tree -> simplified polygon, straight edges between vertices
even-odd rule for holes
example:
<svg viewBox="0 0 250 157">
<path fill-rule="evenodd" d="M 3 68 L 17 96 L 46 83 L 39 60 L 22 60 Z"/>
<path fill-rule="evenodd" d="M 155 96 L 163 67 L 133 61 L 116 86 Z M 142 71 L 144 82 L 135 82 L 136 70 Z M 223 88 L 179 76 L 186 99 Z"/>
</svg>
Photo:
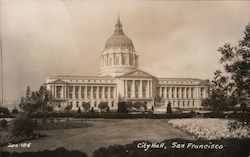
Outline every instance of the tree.
<svg viewBox="0 0 250 157">
<path fill-rule="evenodd" d="M 45 85 L 41 85 L 39 91 L 33 91 L 31 92 L 30 88 L 28 85 L 26 92 L 26 97 L 22 97 L 21 100 L 20 105 L 19 103 L 20 108 L 27 112 L 33 112 L 38 110 L 43 111 L 46 109 L 49 99 L 49 95 L 48 90 L 47 90 Z"/>
<path fill-rule="evenodd" d="M 4 117 L 5 116 L 9 116 L 10 114 L 10 110 L 9 112 L 8 108 L 2 107 L 0 107 L 0 117 L 3 116 Z"/>
<path fill-rule="evenodd" d="M 167 113 L 172 113 L 171 103 L 169 102 L 168 101 L 167 109 Z"/>
<path fill-rule="evenodd" d="M 65 107 L 65 111 L 68 112 L 72 109 L 72 105 L 68 105 Z"/>
<path fill-rule="evenodd" d="M 245 35 L 243 39 L 239 41 L 238 45 L 236 46 L 232 46 L 228 43 L 218 49 L 222 56 L 220 59 L 220 62 L 223 66 L 225 71 L 229 76 L 229 81 L 228 85 L 231 90 L 231 96 L 232 96 L 236 99 L 239 104 L 244 104 L 246 100 L 250 98 L 250 22 L 246 27 L 244 34 Z"/>
<path fill-rule="evenodd" d="M 127 106 L 126 107 L 126 102 L 122 101 L 123 102 L 118 102 L 118 108 L 117 112 L 120 113 L 128 113 Z"/>
<path fill-rule="evenodd" d="M 211 93 L 210 91 L 210 96 L 208 99 L 204 99 L 202 103 L 203 106 L 209 106 L 209 107 L 211 110 L 220 112 L 228 108 L 228 103 L 229 95 L 228 97 L 229 86 L 230 88 L 228 81 L 228 77 L 224 76 L 223 76 L 221 71 L 217 70 L 214 74 L 215 75 L 212 81 L 212 83 L 210 87 Z"/>
<path fill-rule="evenodd" d="M 108 107 L 108 102 L 100 102 L 98 106 L 98 107 L 101 111 L 102 112 L 108 108 L 109 106 Z"/>
<path fill-rule="evenodd" d="M 89 111 L 91 105 L 90 104 L 90 103 L 83 102 L 82 107 L 83 107 L 85 112 Z"/>
</svg>

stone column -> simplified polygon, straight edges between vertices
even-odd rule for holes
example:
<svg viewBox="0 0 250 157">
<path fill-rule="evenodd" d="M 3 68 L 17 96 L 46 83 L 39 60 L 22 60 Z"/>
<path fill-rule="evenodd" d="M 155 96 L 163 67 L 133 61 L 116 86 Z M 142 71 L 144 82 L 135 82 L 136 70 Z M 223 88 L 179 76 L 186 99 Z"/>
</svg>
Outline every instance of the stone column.
<svg viewBox="0 0 250 157">
<path fill-rule="evenodd" d="M 149 93 L 150 94 L 149 81 L 150 80 L 147 80 L 146 85 L 146 97 L 149 98 L 150 97 Z"/>
<path fill-rule="evenodd" d="M 93 86 L 90 86 L 90 98 L 93 99 Z"/>
<path fill-rule="evenodd" d="M 162 88 L 161 87 L 157 87 L 159 88 L 159 97 L 162 97 Z"/>
<path fill-rule="evenodd" d="M 142 96 L 142 80 L 140 80 L 139 83 L 139 90 L 138 88 L 139 93 L 137 94 L 139 94 L 139 98 L 143 97 Z"/>
<path fill-rule="evenodd" d="M 99 98 L 99 86 L 97 86 L 97 89 L 96 94 L 97 92 L 96 97 L 98 100 Z"/>
<path fill-rule="evenodd" d="M 53 99 L 54 97 L 54 87 L 55 86 L 51 85 L 51 95 Z"/>
<path fill-rule="evenodd" d="M 55 98 L 57 98 L 57 86 L 55 84 Z"/>
</svg>

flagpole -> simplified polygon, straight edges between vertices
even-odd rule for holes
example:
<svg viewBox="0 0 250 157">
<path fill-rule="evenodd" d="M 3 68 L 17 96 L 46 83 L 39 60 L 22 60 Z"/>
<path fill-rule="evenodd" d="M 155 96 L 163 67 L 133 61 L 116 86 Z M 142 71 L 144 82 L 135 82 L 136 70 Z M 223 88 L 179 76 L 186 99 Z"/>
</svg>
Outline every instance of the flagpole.
<svg viewBox="0 0 250 157">
<path fill-rule="evenodd" d="M 2 25 L 1 27 L 2 23 L 2 11 L 1 6 L 2 0 L 0 0 L 0 50 L 1 64 L 1 104 L 2 108 L 4 104 L 3 105 L 4 93 L 2 92 L 4 92 L 3 88 L 3 84 L 4 80 L 2 79 L 4 79 L 3 74 L 3 56 L 2 49 L 3 51 L 2 44 Z"/>
<path fill-rule="evenodd" d="M 1 50 L 0 48 L 1 54 L 1 105 L 3 108 L 3 93 L 4 95 L 3 90 L 3 60 L 2 47 L 2 39 L 0 35 L 0 42 Z"/>
</svg>

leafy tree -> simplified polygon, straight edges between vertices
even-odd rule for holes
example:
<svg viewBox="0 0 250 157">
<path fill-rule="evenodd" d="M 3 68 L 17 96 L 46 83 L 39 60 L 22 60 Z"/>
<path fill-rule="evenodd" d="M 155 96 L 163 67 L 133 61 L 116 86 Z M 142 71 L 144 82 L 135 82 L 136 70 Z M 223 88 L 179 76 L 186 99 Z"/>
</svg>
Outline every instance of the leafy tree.
<svg viewBox="0 0 250 157">
<path fill-rule="evenodd" d="M 214 74 L 215 75 L 213 81 L 212 79 L 212 83 L 210 87 L 211 89 L 210 97 L 207 99 L 203 100 L 203 106 L 209 106 L 209 107 L 211 110 L 220 112 L 226 109 L 227 109 L 228 105 L 228 98 L 229 100 L 228 92 L 230 85 L 229 87 L 228 81 L 228 77 L 224 76 L 223 76 L 221 71 L 217 70 Z"/>
<path fill-rule="evenodd" d="M 49 95 L 45 85 L 41 85 L 39 91 L 35 91 L 31 92 L 30 88 L 28 85 L 26 92 L 26 97 L 22 97 L 21 100 L 20 105 L 19 103 L 20 108 L 27 112 L 33 112 L 38 110 L 43 111 L 46 107 L 48 103 L 49 99 Z"/>
<path fill-rule="evenodd" d="M 123 102 L 118 102 L 118 108 L 117 112 L 120 113 L 128 113 L 127 106 L 126 107 L 126 102 L 122 101 Z"/>
<path fill-rule="evenodd" d="M 244 33 L 245 35 L 243 39 L 239 41 L 238 46 L 232 46 L 228 43 L 226 44 L 222 47 L 220 47 L 218 51 L 223 55 L 220 59 L 220 63 L 224 66 L 225 72 L 230 75 L 230 85 L 232 89 L 232 94 L 237 100 L 241 105 L 247 98 L 250 98 L 250 22 L 246 27 L 246 29 Z"/>
<path fill-rule="evenodd" d="M 220 112 L 227 109 L 232 108 L 237 104 L 241 104 L 241 109 L 245 109 L 246 100 L 250 98 L 250 22 L 246 27 L 244 39 L 240 40 L 237 46 L 233 46 L 229 43 L 227 43 L 222 46 L 218 50 L 221 54 L 220 62 L 223 66 L 226 74 L 222 74 L 222 72 L 218 70 L 214 73 L 215 76 L 212 82 L 210 96 L 209 98 L 204 100 L 203 103 L 204 106 L 209 106 L 212 110 Z"/>
<path fill-rule="evenodd" d="M 68 112 L 72 109 L 72 105 L 68 105 L 65 107 L 65 111 Z"/>
<path fill-rule="evenodd" d="M 83 107 L 85 112 L 89 111 L 91 105 L 90 104 L 90 103 L 83 102 L 82 107 Z"/>
<path fill-rule="evenodd" d="M 0 107 L 0 116 L 9 116 L 10 114 L 10 110 L 9 112 L 8 108 L 2 107 Z"/>
<path fill-rule="evenodd" d="M 102 112 L 108 108 L 109 106 L 108 107 L 108 102 L 100 102 L 98 106 L 98 107 L 101 111 Z"/>
</svg>

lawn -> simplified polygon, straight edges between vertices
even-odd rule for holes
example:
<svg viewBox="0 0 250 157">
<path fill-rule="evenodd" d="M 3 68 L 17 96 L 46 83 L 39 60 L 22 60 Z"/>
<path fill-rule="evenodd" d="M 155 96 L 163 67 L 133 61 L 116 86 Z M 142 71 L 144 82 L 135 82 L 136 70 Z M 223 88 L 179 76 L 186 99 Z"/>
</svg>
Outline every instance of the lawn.
<svg viewBox="0 0 250 157">
<path fill-rule="evenodd" d="M 166 139 L 177 138 L 187 139 L 192 140 L 193 138 L 187 134 L 175 128 L 168 124 L 167 120 L 159 119 L 115 119 L 86 119 L 83 121 L 88 123 L 93 124 L 93 126 L 85 128 L 70 129 L 52 130 L 42 131 L 42 133 L 48 135 L 48 136 L 40 139 L 31 141 L 31 148 L 12 148 L 4 147 L 0 149 L 7 151 L 15 151 L 19 152 L 28 151 L 38 151 L 47 149 L 52 150 L 59 147 L 64 147 L 67 149 L 71 150 L 75 149 L 86 153 L 90 156 L 93 152 L 101 147 L 105 147 L 116 144 L 127 144 L 137 140 L 146 140 L 159 142 Z"/>
</svg>

